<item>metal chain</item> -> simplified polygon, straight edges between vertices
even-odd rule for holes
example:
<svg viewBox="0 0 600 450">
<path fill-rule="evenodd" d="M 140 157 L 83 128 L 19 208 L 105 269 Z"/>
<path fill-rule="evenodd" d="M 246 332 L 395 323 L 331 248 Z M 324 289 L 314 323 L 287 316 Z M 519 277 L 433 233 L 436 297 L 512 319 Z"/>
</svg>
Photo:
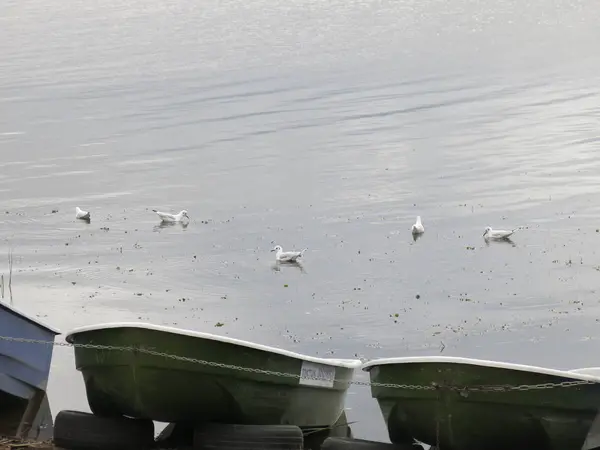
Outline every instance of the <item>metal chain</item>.
<svg viewBox="0 0 600 450">
<path fill-rule="evenodd" d="M 331 380 L 318 377 L 307 377 L 301 375 L 221 363 L 160 352 L 148 348 L 129 346 L 118 346 L 94 344 L 79 344 L 4 336 L 0 336 L 0 340 L 23 343 L 101 350 L 129 352 L 136 352 L 178 361 L 194 363 L 212 367 L 287 378 L 301 379 L 319 381 L 335 381 L 359 386 L 388 388 L 423 391 L 446 389 L 462 393 L 475 392 L 497 392 L 520 391 L 552 389 L 559 387 L 571 387 L 589 384 L 596 384 L 596 382 L 583 380 L 557 382 L 559 383 L 543 383 L 532 385 L 498 385 L 460 386 L 432 384 L 428 385 L 418 385 L 387 383 L 351 380 Z"/>
</svg>

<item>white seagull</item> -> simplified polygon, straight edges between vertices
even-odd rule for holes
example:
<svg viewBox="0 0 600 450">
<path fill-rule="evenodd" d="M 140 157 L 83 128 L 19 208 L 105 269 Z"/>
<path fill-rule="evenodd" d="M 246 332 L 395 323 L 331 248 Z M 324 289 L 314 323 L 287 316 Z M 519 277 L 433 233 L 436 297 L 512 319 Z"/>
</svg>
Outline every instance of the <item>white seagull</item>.
<svg viewBox="0 0 600 450">
<path fill-rule="evenodd" d="M 302 258 L 304 253 L 308 249 L 306 248 L 301 251 L 295 251 L 283 252 L 282 246 L 276 245 L 270 252 L 276 252 L 276 260 L 283 262 L 296 262 L 298 258 Z"/>
<path fill-rule="evenodd" d="M 180 211 L 178 214 L 174 214 L 162 212 L 153 209 L 152 211 L 156 213 L 160 218 L 162 222 L 180 222 L 184 219 L 182 218 L 185 217 L 189 220 L 188 212 L 185 210 Z"/>
<path fill-rule="evenodd" d="M 76 219 L 89 220 L 90 220 L 90 212 L 81 210 L 79 207 L 76 207 Z"/>
<path fill-rule="evenodd" d="M 489 226 L 485 228 L 483 235 L 484 239 L 493 239 L 495 240 L 508 239 L 514 232 L 521 227 L 510 230 L 494 230 Z"/>
<path fill-rule="evenodd" d="M 412 225 L 411 230 L 412 234 L 421 234 L 425 232 L 424 226 L 422 225 L 421 218 L 420 216 L 417 216 L 416 221 L 416 223 Z"/>
</svg>

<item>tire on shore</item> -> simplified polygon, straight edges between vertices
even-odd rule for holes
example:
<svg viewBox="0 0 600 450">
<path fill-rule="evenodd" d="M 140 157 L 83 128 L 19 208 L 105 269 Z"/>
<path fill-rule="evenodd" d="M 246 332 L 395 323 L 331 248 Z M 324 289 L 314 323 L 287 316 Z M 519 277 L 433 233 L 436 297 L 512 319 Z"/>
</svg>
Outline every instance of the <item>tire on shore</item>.
<svg viewBox="0 0 600 450">
<path fill-rule="evenodd" d="M 83 412 L 64 410 L 57 414 L 54 425 L 54 444 L 66 450 L 115 450 L 144 449 L 151 448 L 154 444 L 154 425 L 152 421 L 148 420 L 132 419 L 123 417 L 113 418 L 101 417 Z"/>
<path fill-rule="evenodd" d="M 303 450 L 303 435 L 300 427 L 289 425 L 237 425 L 210 423 L 196 426 L 194 432 L 194 450 Z"/>
<path fill-rule="evenodd" d="M 343 437 L 328 437 L 323 443 L 321 447 L 322 450 L 421 450 L 423 447 L 412 444 L 396 444 L 373 441 Z"/>
<path fill-rule="evenodd" d="M 321 450 L 321 447 L 325 440 L 330 437 L 337 437 L 352 438 L 353 436 L 351 428 L 348 422 L 346 413 L 344 410 L 334 425 L 330 427 L 326 427 L 309 429 L 303 429 L 304 437 L 304 450 Z"/>
</svg>

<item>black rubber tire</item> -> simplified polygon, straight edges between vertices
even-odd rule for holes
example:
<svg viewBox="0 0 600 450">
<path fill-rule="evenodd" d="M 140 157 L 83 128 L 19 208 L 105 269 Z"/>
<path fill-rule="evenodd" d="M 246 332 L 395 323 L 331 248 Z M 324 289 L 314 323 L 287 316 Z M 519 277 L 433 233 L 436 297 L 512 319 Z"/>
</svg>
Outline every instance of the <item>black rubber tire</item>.
<svg viewBox="0 0 600 450">
<path fill-rule="evenodd" d="M 353 436 L 351 428 L 348 424 L 347 416 L 344 410 L 333 426 L 327 427 L 322 427 L 322 430 L 316 431 L 319 427 L 303 429 L 304 437 L 304 450 L 320 450 L 323 443 L 328 437 L 339 437 L 352 438 Z"/>
<path fill-rule="evenodd" d="M 122 417 L 118 418 L 111 418 L 99 417 L 88 413 L 65 410 L 59 412 L 55 420 L 53 441 L 56 446 L 68 450 L 127 450 L 151 448 L 154 444 L 154 423 L 149 420 L 141 420 Z"/>
<path fill-rule="evenodd" d="M 321 447 L 322 450 L 419 450 L 420 446 L 409 444 L 396 444 L 365 440 L 341 437 L 328 437 L 323 443 Z"/>
<path fill-rule="evenodd" d="M 194 449 L 199 450 L 303 450 L 303 434 L 299 427 L 291 425 L 249 425 L 215 424 L 201 424 L 194 428 Z"/>
<path fill-rule="evenodd" d="M 166 426 L 156 438 L 155 441 L 159 448 L 182 448 L 180 447 L 190 448 L 193 446 L 194 430 L 194 425 L 190 423 L 171 423 Z"/>
</svg>

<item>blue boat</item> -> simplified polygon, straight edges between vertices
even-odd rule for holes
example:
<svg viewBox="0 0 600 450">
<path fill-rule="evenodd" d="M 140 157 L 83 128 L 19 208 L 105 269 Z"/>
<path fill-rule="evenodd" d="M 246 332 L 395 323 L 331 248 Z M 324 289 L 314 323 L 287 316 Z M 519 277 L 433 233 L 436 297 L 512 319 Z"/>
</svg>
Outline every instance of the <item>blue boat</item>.
<svg viewBox="0 0 600 450">
<path fill-rule="evenodd" d="M 45 393 L 49 375 L 54 345 L 46 344 L 22 343 L 9 338 L 19 338 L 40 340 L 48 342 L 54 342 L 55 338 L 60 332 L 23 313 L 12 306 L 0 301 L 0 435 L 10 435 L 22 436 L 26 435 L 41 406 L 46 400 Z"/>
</svg>

